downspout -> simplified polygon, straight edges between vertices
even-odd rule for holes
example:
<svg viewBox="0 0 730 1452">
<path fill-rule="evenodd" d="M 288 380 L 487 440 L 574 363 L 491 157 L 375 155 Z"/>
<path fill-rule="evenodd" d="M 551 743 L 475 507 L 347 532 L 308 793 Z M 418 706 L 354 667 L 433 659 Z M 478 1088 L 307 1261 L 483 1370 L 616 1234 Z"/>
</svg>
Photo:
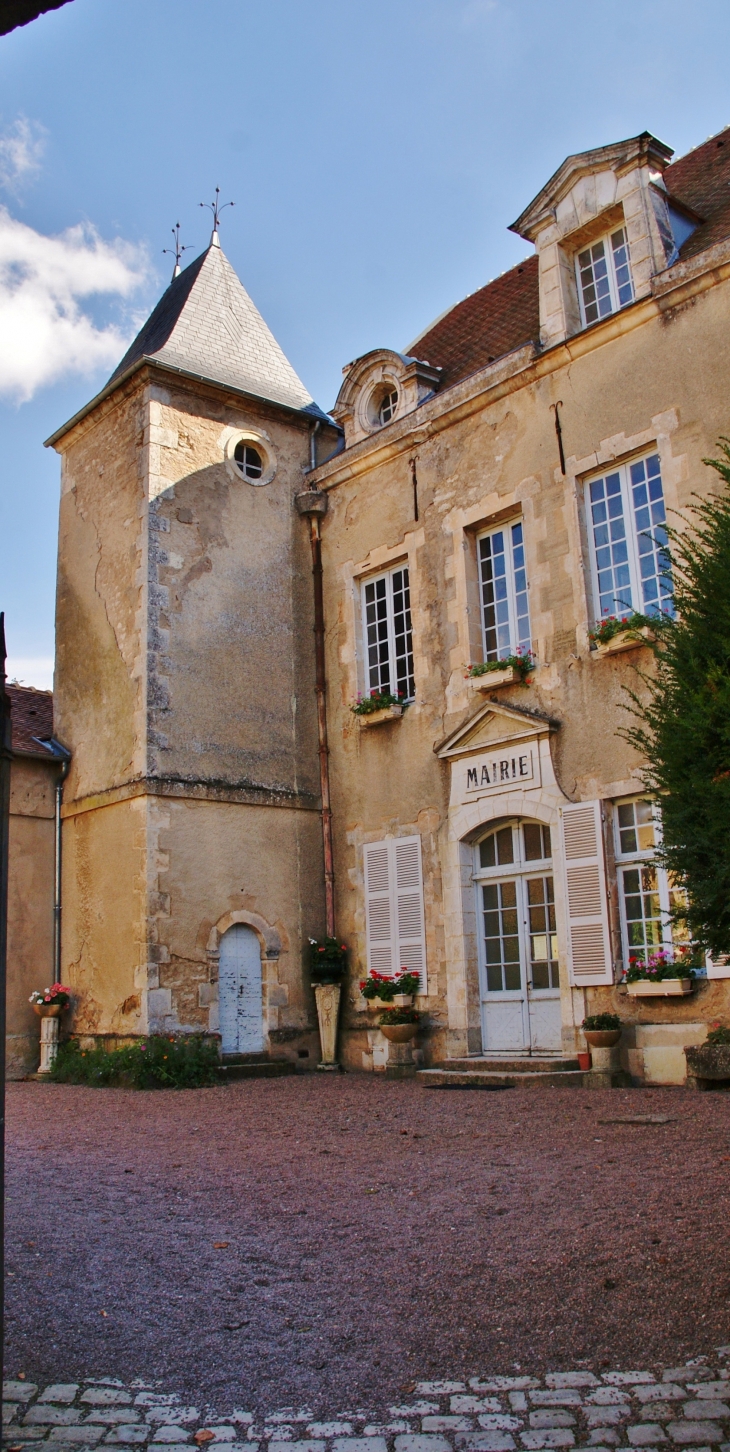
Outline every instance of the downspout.
<svg viewBox="0 0 730 1452">
<path fill-rule="evenodd" d="M 336 931 L 334 885 L 335 880 L 332 833 L 332 819 L 329 775 L 326 695 L 325 638 L 320 519 L 326 512 L 328 500 L 325 493 L 317 490 L 306 490 L 296 496 L 295 502 L 299 515 L 309 519 L 314 599 L 315 675 L 315 690 L 317 703 L 318 744 L 324 867 L 326 935 L 334 938 Z M 319 421 L 314 427 L 310 439 L 310 458 L 316 458 L 315 438 L 320 426 Z"/>
<path fill-rule="evenodd" d="M 69 770 L 71 759 L 71 752 L 54 738 L 34 739 L 54 756 L 60 764 L 60 769 L 55 786 L 55 801 L 54 824 L 55 847 L 54 858 L 53 961 L 54 983 L 60 982 L 61 964 L 61 930 L 62 904 L 61 813 L 63 793 L 63 786 Z"/>
</svg>

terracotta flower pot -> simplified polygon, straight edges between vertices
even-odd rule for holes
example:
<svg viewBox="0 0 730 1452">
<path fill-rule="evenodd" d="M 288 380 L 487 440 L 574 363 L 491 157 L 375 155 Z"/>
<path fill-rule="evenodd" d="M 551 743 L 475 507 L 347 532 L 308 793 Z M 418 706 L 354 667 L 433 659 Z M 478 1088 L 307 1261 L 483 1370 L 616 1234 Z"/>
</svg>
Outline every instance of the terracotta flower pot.
<svg viewBox="0 0 730 1452">
<path fill-rule="evenodd" d="M 578 1052 L 577 1056 L 579 1068 L 582 1071 L 588 1071 L 591 1067 L 591 1056 L 590 1052 Z"/>
<path fill-rule="evenodd" d="M 385 1038 L 391 1042 L 396 1043 L 402 1043 L 409 1042 L 416 1035 L 418 1028 L 418 1023 L 407 1023 L 403 1024 L 389 1024 L 381 1025 L 381 1030 Z"/>
<path fill-rule="evenodd" d="M 590 1047 L 601 1048 L 609 1048 L 615 1046 L 618 1042 L 621 1036 L 621 1028 L 612 1030 L 584 1030 L 584 1035 L 587 1043 Z"/>
<path fill-rule="evenodd" d="M 59 1017 L 66 1005 L 47 1003 L 34 1003 L 33 1007 L 38 1016 L 42 1017 L 50 1017 L 52 1018 Z"/>
</svg>

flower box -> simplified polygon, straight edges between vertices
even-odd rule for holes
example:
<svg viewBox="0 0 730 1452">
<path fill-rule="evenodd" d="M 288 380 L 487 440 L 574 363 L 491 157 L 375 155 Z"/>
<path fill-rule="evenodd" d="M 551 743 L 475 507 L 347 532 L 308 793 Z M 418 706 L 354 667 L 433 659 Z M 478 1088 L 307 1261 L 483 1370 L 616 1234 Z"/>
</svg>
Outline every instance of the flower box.
<svg viewBox="0 0 730 1452">
<path fill-rule="evenodd" d="M 375 726 L 402 717 L 404 709 L 403 705 L 395 704 L 376 711 L 361 714 L 357 714 L 359 723 L 362 728 Z"/>
<path fill-rule="evenodd" d="M 519 683 L 520 679 L 518 671 L 514 667 L 510 666 L 499 670 L 489 671 L 476 676 L 468 676 L 467 681 L 468 688 L 472 691 L 485 692 L 504 686 Z"/>
<path fill-rule="evenodd" d="M 682 978 L 666 978 L 662 980 L 654 981 L 646 979 L 638 979 L 625 985 L 629 995 L 636 997 L 683 996 L 691 994 L 694 990 L 694 979 L 684 977 Z"/>
<path fill-rule="evenodd" d="M 655 633 L 648 627 L 642 627 L 638 629 L 630 629 L 617 634 L 605 644 L 597 643 L 592 653 L 596 658 L 616 654 L 643 646 L 655 640 Z"/>
</svg>

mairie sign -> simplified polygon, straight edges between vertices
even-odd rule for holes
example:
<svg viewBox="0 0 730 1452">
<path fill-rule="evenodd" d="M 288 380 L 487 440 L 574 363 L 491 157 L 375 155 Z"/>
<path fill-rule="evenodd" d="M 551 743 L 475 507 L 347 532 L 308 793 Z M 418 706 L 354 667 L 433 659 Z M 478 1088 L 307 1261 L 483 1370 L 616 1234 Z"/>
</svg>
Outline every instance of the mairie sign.
<svg viewBox="0 0 730 1452">
<path fill-rule="evenodd" d="M 535 748 L 531 745 L 520 745 L 514 748 L 501 748 L 500 752 L 468 759 L 461 764 L 463 799 L 467 800 L 490 793 L 504 792 L 522 785 L 533 787 L 539 785 L 539 762 L 536 758 Z"/>
</svg>

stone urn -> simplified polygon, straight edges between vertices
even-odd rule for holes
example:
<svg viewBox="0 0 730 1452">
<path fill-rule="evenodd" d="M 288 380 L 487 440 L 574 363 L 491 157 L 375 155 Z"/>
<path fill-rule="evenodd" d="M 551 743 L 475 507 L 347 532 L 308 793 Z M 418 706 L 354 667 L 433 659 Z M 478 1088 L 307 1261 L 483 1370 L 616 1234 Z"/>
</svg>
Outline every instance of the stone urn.
<svg viewBox="0 0 730 1452">
<path fill-rule="evenodd" d="M 618 1043 L 621 1036 L 621 1029 L 601 1030 L 594 1030 L 584 1029 L 584 1035 L 586 1042 L 591 1048 L 601 1048 L 605 1049 L 612 1048 Z"/>
<path fill-rule="evenodd" d="M 418 1022 L 413 1023 L 391 1024 L 381 1024 L 380 1029 L 386 1039 L 391 1042 L 400 1044 L 409 1042 L 415 1037 L 418 1030 Z"/>
<path fill-rule="evenodd" d="M 44 1018 L 59 1018 L 65 1006 L 58 1003 L 33 1003 L 34 1010 L 39 1017 Z"/>
<path fill-rule="evenodd" d="M 322 1070 L 337 1070 L 339 1066 L 336 1057 L 337 1032 L 341 990 L 341 983 L 319 983 L 314 985 L 320 1035 L 321 1059 L 318 1068 Z"/>
<path fill-rule="evenodd" d="M 687 1088 L 708 1089 L 719 1083 L 730 1083 L 730 1045 L 705 1043 L 700 1045 L 686 1047 L 684 1051 L 687 1065 Z"/>
</svg>

